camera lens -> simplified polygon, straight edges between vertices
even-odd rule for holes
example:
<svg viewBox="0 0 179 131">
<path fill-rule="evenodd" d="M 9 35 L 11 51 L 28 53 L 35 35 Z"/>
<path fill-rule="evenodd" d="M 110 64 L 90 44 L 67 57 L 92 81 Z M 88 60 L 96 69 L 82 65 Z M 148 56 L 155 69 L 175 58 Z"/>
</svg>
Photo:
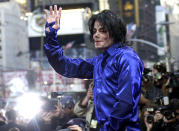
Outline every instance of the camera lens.
<svg viewBox="0 0 179 131">
<path fill-rule="evenodd" d="M 146 119 L 147 119 L 147 123 L 151 123 L 150 124 L 154 122 L 154 118 L 153 115 L 148 115 Z"/>
</svg>

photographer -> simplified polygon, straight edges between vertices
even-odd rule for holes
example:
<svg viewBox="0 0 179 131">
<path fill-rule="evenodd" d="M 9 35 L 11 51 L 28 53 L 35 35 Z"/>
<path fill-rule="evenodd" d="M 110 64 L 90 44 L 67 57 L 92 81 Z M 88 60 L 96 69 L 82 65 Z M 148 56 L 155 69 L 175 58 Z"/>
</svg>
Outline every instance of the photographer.
<svg viewBox="0 0 179 131">
<path fill-rule="evenodd" d="M 173 116 L 176 116 L 174 118 L 168 121 L 168 120 L 165 122 L 169 123 L 172 130 L 173 131 L 179 131 L 179 99 L 175 99 L 177 98 L 173 99 L 170 101 L 170 105 L 172 106 L 173 110 L 174 111 Z"/>
<path fill-rule="evenodd" d="M 87 122 L 88 120 L 89 125 L 89 129 L 90 131 L 94 131 L 99 130 L 98 128 L 96 117 L 94 109 L 94 104 L 93 89 L 93 85 L 92 81 L 89 85 L 89 87 L 85 97 L 81 100 L 76 103 L 74 109 L 74 113 L 79 117 L 85 118 L 86 120 Z"/>
<path fill-rule="evenodd" d="M 168 95 L 170 99 L 179 98 L 178 96 L 179 92 L 179 72 L 172 72 L 174 73 L 170 73 L 166 74 L 169 75 L 166 77 L 170 77 L 170 79 L 169 83 L 167 87 L 169 92 L 168 91 Z"/>
<path fill-rule="evenodd" d="M 142 110 L 142 114 L 139 121 L 141 131 L 151 131 L 151 130 L 153 126 L 154 119 L 153 114 L 153 108 L 151 107 L 144 107 Z"/>
<path fill-rule="evenodd" d="M 175 116 L 173 111 L 170 107 L 169 109 L 170 106 L 160 106 L 154 109 L 153 107 L 145 107 L 143 110 L 143 117 L 141 118 L 144 118 L 140 120 L 140 129 L 143 131 L 175 131 L 175 125 L 177 125 Z"/>
<path fill-rule="evenodd" d="M 141 90 L 142 88 L 142 93 L 145 95 L 148 88 L 152 87 L 153 83 L 153 80 L 151 75 L 149 75 L 152 71 L 152 70 L 148 68 L 144 68 L 144 69 L 142 77 L 142 86 Z"/>
<path fill-rule="evenodd" d="M 167 87 L 170 82 L 170 77 L 167 77 L 167 74 L 165 65 L 161 63 L 162 64 L 154 64 L 153 67 L 153 85 L 149 88 L 147 89 L 146 94 L 146 98 L 150 100 L 154 103 L 158 105 L 161 105 L 161 102 L 159 100 L 164 96 L 168 96 L 168 89 Z"/>
<path fill-rule="evenodd" d="M 152 104 L 152 102 L 148 99 L 147 99 L 145 95 L 146 95 L 146 93 L 147 89 L 151 87 L 152 86 L 152 82 L 151 77 L 152 76 L 148 75 L 150 71 L 151 73 L 151 70 L 147 68 L 144 68 L 144 70 L 142 78 L 142 88 L 141 89 L 142 91 L 140 99 L 139 104 L 142 105 L 148 106 Z"/>
<path fill-rule="evenodd" d="M 57 116 L 52 117 L 51 122 L 51 128 L 55 130 L 56 128 L 56 130 L 58 129 L 62 129 L 66 128 L 66 124 L 70 119 L 75 118 L 76 118 L 76 116 L 73 112 L 74 104 L 75 104 L 72 96 L 63 96 L 60 100 L 60 114 Z"/>
<path fill-rule="evenodd" d="M 164 117 L 159 110 L 154 111 L 154 108 L 152 107 L 146 107 L 148 108 L 144 108 L 143 117 L 143 119 L 140 125 L 141 130 L 144 131 L 164 131 L 164 129 L 162 125 L 163 125 L 163 117 Z"/>
<path fill-rule="evenodd" d="M 163 115 L 159 109 L 156 109 L 154 112 L 154 121 L 152 131 L 164 131 L 163 122 L 164 115 Z"/>
</svg>

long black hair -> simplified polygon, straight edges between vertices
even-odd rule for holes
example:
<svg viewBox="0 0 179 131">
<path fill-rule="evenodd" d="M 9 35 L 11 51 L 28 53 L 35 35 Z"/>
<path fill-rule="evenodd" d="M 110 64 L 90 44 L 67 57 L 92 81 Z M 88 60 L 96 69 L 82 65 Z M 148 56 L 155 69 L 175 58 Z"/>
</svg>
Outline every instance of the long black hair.
<svg viewBox="0 0 179 131">
<path fill-rule="evenodd" d="M 105 10 L 95 15 L 92 15 L 91 18 L 90 18 L 88 23 L 89 29 L 91 36 L 92 37 L 94 33 L 93 32 L 94 25 L 95 21 L 98 21 L 109 33 L 109 35 L 112 39 L 113 37 L 114 43 L 119 43 L 123 45 L 125 44 L 126 40 L 126 25 L 118 15 L 109 10 Z"/>
</svg>

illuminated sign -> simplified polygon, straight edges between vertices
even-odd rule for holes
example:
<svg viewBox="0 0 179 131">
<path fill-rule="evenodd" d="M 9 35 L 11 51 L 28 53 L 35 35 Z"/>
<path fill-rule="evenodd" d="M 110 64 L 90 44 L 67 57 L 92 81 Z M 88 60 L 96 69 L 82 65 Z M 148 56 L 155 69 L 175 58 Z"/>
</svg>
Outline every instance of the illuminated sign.
<svg viewBox="0 0 179 131">
<path fill-rule="evenodd" d="M 139 24 L 138 21 L 138 6 L 137 8 L 138 4 L 138 0 L 120 0 L 120 6 L 119 4 L 120 8 L 120 12 L 122 13 L 120 13 L 122 18 L 124 19 L 125 23 L 136 23 L 137 25 Z"/>
</svg>

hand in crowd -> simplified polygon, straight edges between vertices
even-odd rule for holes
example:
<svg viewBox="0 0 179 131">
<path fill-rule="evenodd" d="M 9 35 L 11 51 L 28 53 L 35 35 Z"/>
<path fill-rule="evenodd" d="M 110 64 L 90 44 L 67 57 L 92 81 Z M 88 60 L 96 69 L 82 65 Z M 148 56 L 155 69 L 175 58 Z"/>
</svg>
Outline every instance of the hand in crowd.
<svg viewBox="0 0 179 131">
<path fill-rule="evenodd" d="M 165 85 L 166 86 L 168 86 L 170 83 L 171 78 L 170 77 L 166 80 Z"/>
<path fill-rule="evenodd" d="M 49 123 L 51 121 L 52 117 L 56 117 L 60 115 L 61 111 L 60 105 L 59 103 L 56 107 L 56 110 L 53 110 L 49 112 L 41 112 L 40 115 L 41 113 L 41 118 L 47 123 Z"/>
<path fill-rule="evenodd" d="M 156 111 L 155 115 L 154 116 L 154 122 L 158 122 L 163 119 L 164 115 L 163 117 L 163 113 L 162 115 L 160 111 Z"/>
<path fill-rule="evenodd" d="M 150 131 L 152 129 L 153 125 L 153 123 L 148 123 L 147 121 L 147 117 L 144 117 L 144 121 L 147 129 L 147 131 Z"/>
<path fill-rule="evenodd" d="M 93 98 L 93 91 L 92 87 L 89 87 L 88 89 L 87 96 L 89 99 L 92 98 Z"/>
<path fill-rule="evenodd" d="M 60 24 L 59 20 L 60 22 L 62 8 L 59 8 L 59 10 L 57 10 L 57 5 L 54 5 L 54 11 L 52 6 L 50 6 L 50 7 L 49 11 L 50 9 L 49 13 L 46 9 L 45 12 L 46 16 L 46 20 L 48 23 L 55 22 L 55 24 L 51 27 L 55 29 L 56 29 L 56 30 L 60 28 Z M 50 31 L 49 28 L 46 28 L 47 31 Z"/>
<path fill-rule="evenodd" d="M 68 128 L 73 131 L 82 131 L 82 128 L 78 125 L 71 125 L 73 126 L 69 126 Z"/>
<path fill-rule="evenodd" d="M 164 115 L 163 120 L 165 123 L 171 123 L 177 120 L 176 119 L 174 116 L 173 119 L 168 120 Z"/>
<path fill-rule="evenodd" d="M 45 112 L 41 113 L 41 116 L 43 120 L 47 123 L 50 123 L 52 116 L 53 118 L 53 113 L 51 112 Z"/>
</svg>

